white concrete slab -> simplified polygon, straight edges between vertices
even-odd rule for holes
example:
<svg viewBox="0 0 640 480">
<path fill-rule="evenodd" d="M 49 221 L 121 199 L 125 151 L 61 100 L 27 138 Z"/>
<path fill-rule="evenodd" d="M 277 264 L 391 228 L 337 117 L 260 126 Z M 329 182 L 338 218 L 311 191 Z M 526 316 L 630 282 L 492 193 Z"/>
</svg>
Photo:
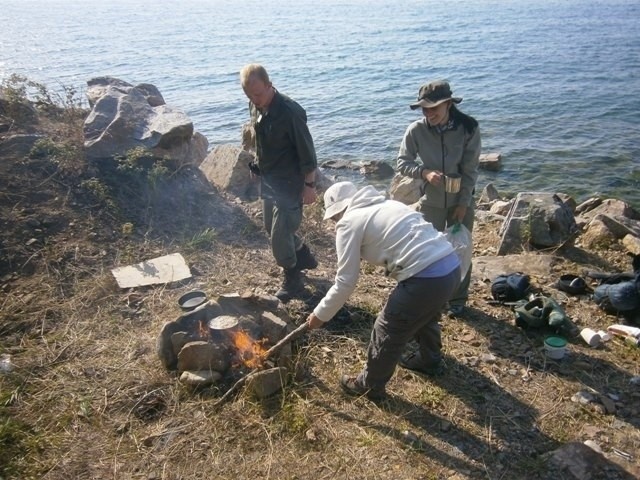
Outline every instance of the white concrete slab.
<svg viewBox="0 0 640 480">
<path fill-rule="evenodd" d="M 165 284 L 191 278 L 190 270 L 181 254 L 176 253 L 159 257 L 136 264 L 112 269 L 112 272 L 120 288 L 129 288 L 157 284 Z"/>
</svg>

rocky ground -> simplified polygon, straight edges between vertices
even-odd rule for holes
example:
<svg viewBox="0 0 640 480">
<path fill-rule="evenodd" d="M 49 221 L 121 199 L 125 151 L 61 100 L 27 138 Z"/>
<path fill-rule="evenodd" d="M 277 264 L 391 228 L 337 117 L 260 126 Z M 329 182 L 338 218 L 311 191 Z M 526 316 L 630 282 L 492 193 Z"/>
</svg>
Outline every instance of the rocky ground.
<svg viewBox="0 0 640 480">
<path fill-rule="evenodd" d="M 5 121 L 0 146 L 0 267 L 2 359 L 0 378 L 0 477 L 7 479 L 127 478 L 162 479 L 306 478 L 441 479 L 636 478 L 640 473 L 640 365 L 640 350 L 614 339 L 595 349 L 571 337 L 566 358 L 556 361 L 545 358 L 542 347 L 546 332 L 516 328 L 511 307 L 490 303 L 490 278 L 480 265 L 495 254 L 501 220 L 479 215 L 474 237 L 475 270 L 469 306 L 462 318 L 443 318 L 443 338 L 448 370 L 446 376 L 431 380 L 399 369 L 389 384 L 390 398 L 380 403 L 343 396 L 336 381 L 341 372 L 357 372 L 364 363 L 370 326 L 394 284 L 376 268 L 362 264 L 359 288 L 342 311 L 322 330 L 311 332 L 295 345 L 297 373 L 283 393 L 261 402 L 244 392 L 217 409 L 212 406 L 230 384 L 194 391 L 180 384 L 159 362 L 154 347 L 162 324 L 180 315 L 176 299 L 189 289 L 203 289 L 210 297 L 235 292 L 273 293 L 281 282 L 260 225 L 258 205 L 239 202 L 212 187 L 195 168 L 169 173 L 87 166 L 81 155 L 80 116 L 53 110 L 23 122 Z M 629 257 L 616 244 L 606 250 L 583 250 L 579 237 L 572 244 L 547 252 L 525 252 L 517 259 L 538 292 L 556 298 L 577 327 L 605 328 L 622 320 L 600 310 L 588 295 L 570 296 L 553 287 L 562 273 L 582 273 L 585 269 L 612 272 L 629 270 Z M 321 220 L 321 204 L 307 206 L 303 230 L 321 265 L 307 274 L 308 295 L 286 305 L 291 317 L 300 323 L 330 285 L 336 270 L 332 231 Z M 182 252 L 193 273 L 192 281 L 179 284 L 120 290 L 110 269 L 175 252 Z M 553 452 L 571 460 L 586 458 L 587 469 L 573 474 L 550 461 Z M 588 440 L 604 452 L 595 459 L 579 449 Z"/>
</svg>

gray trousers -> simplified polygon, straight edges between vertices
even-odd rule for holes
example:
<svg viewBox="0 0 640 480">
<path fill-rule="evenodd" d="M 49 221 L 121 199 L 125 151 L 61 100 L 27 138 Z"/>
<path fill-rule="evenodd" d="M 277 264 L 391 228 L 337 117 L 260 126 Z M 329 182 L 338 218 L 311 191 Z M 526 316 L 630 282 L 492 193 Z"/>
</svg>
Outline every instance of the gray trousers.
<svg viewBox="0 0 640 480">
<path fill-rule="evenodd" d="M 270 238 L 272 253 L 278 265 L 286 269 L 292 268 L 297 264 L 296 251 L 302 247 L 303 241 L 296 233 L 300 226 L 302 221 L 303 209 L 301 202 L 295 205 L 287 206 L 280 205 L 270 199 L 263 199 L 262 203 L 264 226 Z"/>
<path fill-rule="evenodd" d="M 392 376 L 396 366 L 408 342 L 414 339 L 418 342 L 420 353 L 427 366 L 436 365 L 441 359 L 441 334 L 439 321 L 443 307 L 458 286 L 460 278 L 460 269 L 456 268 L 453 272 L 439 278 L 419 278 L 413 277 L 398 283 L 390 295 L 383 309 L 377 317 L 372 329 L 366 365 L 358 378 L 359 383 L 373 390 L 384 390 L 386 384 Z"/>
<path fill-rule="evenodd" d="M 444 208 L 439 208 L 423 205 L 424 196 L 420 201 L 420 210 L 425 220 L 433 225 L 437 230 L 442 232 L 449 226 L 453 225 L 455 222 L 453 215 L 456 207 Z M 450 300 L 450 305 L 465 305 L 468 299 L 472 268 L 471 264 L 465 277 L 457 290 L 452 296 Z M 473 232 L 474 221 L 475 217 L 475 200 L 472 199 L 471 205 L 467 209 L 465 216 L 461 223 L 467 227 L 470 232 Z"/>
</svg>

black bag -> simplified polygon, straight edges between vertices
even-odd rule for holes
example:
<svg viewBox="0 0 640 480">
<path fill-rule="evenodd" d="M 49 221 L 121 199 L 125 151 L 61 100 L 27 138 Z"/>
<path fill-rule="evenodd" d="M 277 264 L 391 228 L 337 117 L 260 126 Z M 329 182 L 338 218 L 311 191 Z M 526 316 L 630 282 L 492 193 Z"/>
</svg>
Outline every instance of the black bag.
<svg viewBox="0 0 640 480">
<path fill-rule="evenodd" d="M 505 274 L 497 276 L 492 282 L 491 287 L 491 292 L 494 299 L 501 302 L 512 302 L 525 298 L 530 288 L 530 281 L 529 276 L 518 272 L 518 273 Z"/>
</svg>

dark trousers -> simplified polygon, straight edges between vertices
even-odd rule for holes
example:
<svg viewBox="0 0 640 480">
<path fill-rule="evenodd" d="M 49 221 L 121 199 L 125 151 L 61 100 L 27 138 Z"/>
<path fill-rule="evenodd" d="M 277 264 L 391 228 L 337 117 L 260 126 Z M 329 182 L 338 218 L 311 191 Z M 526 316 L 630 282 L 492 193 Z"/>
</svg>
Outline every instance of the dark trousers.
<svg viewBox="0 0 640 480">
<path fill-rule="evenodd" d="M 272 252 L 277 264 L 282 267 L 287 269 L 292 268 L 297 264 L 296 251 L 302 247 L 303 241 L 296 233 L 301 224 L 302 218 L 302 202 L 289 206 L 280 205 L 269 199 L 263 199 L 262 203 L 264 226 L 270 238 Z"/>
<path fill-rule="evenodd" d="M 460 283 L 460 269 L 456 268 L 453 272 L 439 278 L 417 278 L 413 277 L 398 283 L 390 295 L 385 306 L 378 316 L 373 326 L 369 345 L 367 362 L 358 379 L 361 384 L 373 390 L 384 390 L 386 384 L 392 376 L 396 366 L 408 342 L 415 338 L 419 345 L 419 350 L 426 366 L 437 364 L 441 359 L 441 334 L 439 321 L 443 308 Z"/>
</svg>

